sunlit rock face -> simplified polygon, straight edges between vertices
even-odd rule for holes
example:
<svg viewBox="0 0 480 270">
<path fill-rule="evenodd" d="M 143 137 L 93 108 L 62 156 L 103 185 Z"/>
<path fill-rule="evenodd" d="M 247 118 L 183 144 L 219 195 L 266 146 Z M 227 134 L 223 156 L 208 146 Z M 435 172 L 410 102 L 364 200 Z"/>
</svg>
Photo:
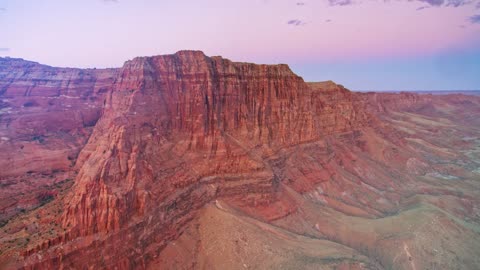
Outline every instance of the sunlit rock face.
<svg viewBox="0 0 480 270">
<path fill-rule="evenodd" d="M 16 59 L 0 59 L 0 111 L 2 208 L 1 217 L 6 223 L 0 232 L 0 263 L 10 268 L 43 269 L 71 268 L 170 269 L 318 268 L 363 269 L 452 267 L 457 265 L 476 268 L 480 263 L 474 253 L 478 249 L 479 196 L 480 99 L 463 95 L 438 96 L 410 94 L 354 93 L 332 82 L 306 83 L 285 65 L 260 65 L 234 62 L 220 57 L 208 57 L 198 51 L 182 51 L 172 55 L 134 58 L 118 69 L 90 70 L 55 68 Z"/>
</svg>

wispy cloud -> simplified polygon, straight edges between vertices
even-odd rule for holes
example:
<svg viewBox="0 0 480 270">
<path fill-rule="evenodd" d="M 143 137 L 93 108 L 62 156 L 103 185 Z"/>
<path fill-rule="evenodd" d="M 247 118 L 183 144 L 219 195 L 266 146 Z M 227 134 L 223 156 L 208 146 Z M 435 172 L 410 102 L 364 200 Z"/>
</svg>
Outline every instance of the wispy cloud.
<svg viewBox="0 0 480 270">
<path fill-rule="evenodd" d="M 118 0 L 102 0 L 103 2 L 108 3 L 117 3 L 120 1 Z"/>
<path fill-rule="evenodd" d="M 446 2 L 446 6 L 450 6 L 457 7 L 469 4 L 470 4 L 474 1 L 468 0 L 449 0 Z"/>
<path fill-rule="evenodd" d="M 291 19 L 293 20 L 289 20 L 287 23 L 287 24 L 295 26 L 301 26 L 306 24 L 307 23 L 303 21 L 298 19 Z"/>
<path fill-rule="evenodd" d="M 418 0 L 418 1 L 426 3 L 430 5 L 431 6 L 443 6 L 458 7 L 474 3 L 477 1 L 475 0 Z"/>
<path fill-rule="evenodd" d="M 475 15 L 470 17 L 469 20 L 471 23 L 480 23 L 480 13 L 479 15 Z"/>
<path fill-rule="evenodd" d="M 332 21 L 331 19 L 327 19 L 327 20 L 324 21 L 328 23 Z"/>
<path fill-rule="evenodd" d="M 426 3 L 432 6 L 441 6 L 443 5 L 445 1 L 443 0 L 420 0 L 418 1 Z"/>
<path fill-rule="evenodd" d="M 480 9 L 480 1 L 478 0 L 403 0 L 406 1 L 416 1 L 428 4 L 427 8 L 428 7 L 434 6 L 437 7 L 445 6 L 454 7 L 458 7 L 462 6 L 476 3 L 476 7 Z M 355 4 L 361 4 L 362 2 L 363 1 L 356 2 L 353 0 L 327 0 L 330 6 L 347 6 Z M 421 10 L 426 8 L 427 7 L 421 7 L 416 10 Z M 389 2 L 388 0 L 384 0 L 382 1 Z M 376 1 L 380 1 L 382 0 L 378 0 Z"/>
<path fill-rule="evenodd" d="M 10 48 L 0 48 L 0 52 L 6 52 L 10 51 Z"/>
<path fill-rule="evenodd" d="M 297 2 L 296 5 L 299 6 L 303 6 L 306 4 L 303 2 Z"/>
<path fill-rule="evenodd" d="M 453 7 L 453 8 L 465 6 L 470 6 L 474 9 L 480 9 L 480 0 L 397 0 L 400 1 L 404 1 L 421 3 L 425 4 L 415 9 L 419 11 L 434 7 Z M 357 4 L 361 4 L 365 1 L 359 0 L 361 1 L 353 0 L 324 0 L 331 6 L 348 6 Z M 480 24 L 480 13 L 479 15 L 475 15 L 467 18 L 468 21 L 473 24 Z M 371 0 L 379 2 L 382 1 L 386 3 L 392 2 L 389 0 Z"/>
<path fill-rule="evenodd" d="M 416 9 L 418 11 L 430 8 L 430 6 L 422 6 Z"/>
<path fill-rule="evenodd" d="M 0 7 L 0 12 L 5 12 L 6 10 L 6 8 L 4 8 Z"/>
<path fill-rule="evenodd" d="M 355 3 L 351 0 L 328 0 L 329 4 L 332 6 L 345 6 L 354 4 Z"/>
</svg>

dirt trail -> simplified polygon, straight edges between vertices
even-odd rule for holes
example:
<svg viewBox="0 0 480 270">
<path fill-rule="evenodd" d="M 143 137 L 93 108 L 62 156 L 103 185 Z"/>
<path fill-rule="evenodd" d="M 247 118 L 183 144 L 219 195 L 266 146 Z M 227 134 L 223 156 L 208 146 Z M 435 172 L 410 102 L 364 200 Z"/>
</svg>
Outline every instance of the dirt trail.
<svg viewBox="0 0 480 270">
<path fill-rule="evenodd" d="M 407 244 L 403 242 L 404 250 L 410 263 L 413 270 L 416 270 L 416 268 L 415 264 L 413 260 L 413 258 L 410 252 L 409 253 L 409 248 Z"/>
</svg>

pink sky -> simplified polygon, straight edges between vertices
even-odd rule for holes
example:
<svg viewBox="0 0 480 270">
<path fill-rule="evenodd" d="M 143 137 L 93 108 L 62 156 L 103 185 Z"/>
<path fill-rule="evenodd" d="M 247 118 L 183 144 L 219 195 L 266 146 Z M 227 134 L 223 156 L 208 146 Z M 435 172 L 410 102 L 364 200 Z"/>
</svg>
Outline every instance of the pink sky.
<svg viewBox="0 0 480 270">
<path fill-rule="evenodd" d="M 480 14 L 477 0 L 455 7 L 448 3 L 464 3 L 459 0 L 450 0 L 438 6 L 431 5 L 426 1 L 367 1 L 329 0 L 349 4 L 345 5 L 333 5 L 327 0 L 183 0 L 179 1 L 137 0 L 93 0 L 75 1 L 53 0 L 0 0 L 0 56 L 20 57 L 56 66 L 99 67 L 121 66 L 123 62 L 136 56 L 172 53 L 182 49 L 201 49 L 208 55 L 221 55 L 234 60 L 262 63 L 312 63 L 356 61 L 426 57 L 480 49 L 480 20 L 471 19 Z"/>
</svg>

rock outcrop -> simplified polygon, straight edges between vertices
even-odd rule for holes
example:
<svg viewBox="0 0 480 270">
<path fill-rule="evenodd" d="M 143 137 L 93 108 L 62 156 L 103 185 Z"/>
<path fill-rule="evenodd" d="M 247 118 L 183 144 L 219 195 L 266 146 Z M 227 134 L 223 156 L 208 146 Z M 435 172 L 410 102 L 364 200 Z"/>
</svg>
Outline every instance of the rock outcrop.
<svg viewBox="0 0 480 270">
<path fill-rule="evenodd" d="M 116 76 L 117 69 L 91 69 L 87 70 L 67 68 L 55 68 L 20 59 L 0 58 L 0 177 L 1 185 L 8 188 L 3 188 L 0 192 L 0 222 L 19 212 L 33 208 L 42 203 L 39 198 L 43 192 L 51 190 L 53 183 L 74 177 L 71 173 L 73 164 L 78 154 L 85 144 L 92 130 L 101 114 L 106 93 L 110 91 Z"/>
<path fill-rule="evenodd" d="M 228 220 L 229 224 L 221 227 L 242 233 L 233 220 L 243 223 L 250 232 L 264 231 L 268 236 L 260 238 L 302 246 L 298 254 L 291 248 L 278 248 L 276 252 L 287 252 L 292 263 L 305 265 L 307 257 L 316 266 L 386 268 L 396 263 L 402 266 L 428 266 L 424 261 L 402 256 L 405 245 L 431 259 L 423 248 L 431 235 L 427 232 L 418 240 L 405 231 L 383 224 L 397 219 L 396 215 L 412 218 L 417 208 L 430 213 L 432 218 L 475 218 L 478 204 L 473 183 L 435 185 L 432 178 L 470 179 L 475 176 L 476 152 L 463 153 L 476 141 L 442 140 L 460 135 L 476 138 L 480 131 L 467 126 L 478 121 L 480 100 L 461 95 L 440 97 L 405 93 L 400 94 L 354 93 L 332 82 L 306 83 L 285 65 L 260 65 L 233 62 L 219 57 L 208 57 L 198 51 L 182 51 L 172 55 L 136 58 L 126 62 L 122 68 L 102 70 L 58 69 L 16 59 L 2 59 L 0 63 L 1 115 L 2 149 L 9 150 L 2 161 L 2 183 L 17 183 L 19 178 L 34 179 L 39 175 L 54 176 L 35 198 L 47 204 L 8 223 L 2 237 L 20 245 L 13 248 L 7 240 L 1 243 L 0 261 L 9 267 L 30 269 L 89 268 L 143 269 L 188 263 L 190 267 L 207 267 L 209 260 L 226 263 L 205 249 L 204 239 L 220 239 L 230 234 L 223 232 L 212 238 L 209 219 Z M 473 240 L 476 236 L 468 227 L 449 220 L 442 229 L 445 237 L 463 237 L 456 233 L 461 229 Z M 342 254 L 339 258 L 315 259 L 306 255 L 311 248 L 330 248 Z M 66 178 L 75 178 L 72 188 L 51 185 Z M 173 245 L 176 240 L 189 245 L 186 252 Z M 232 250 L 243 250 L 236 239 L 227 246 Z M 435 196 L 449 199 L 450 206 L 440 205 Z M 447 266 L 452 254 L 439 260 L 439 266 Z M 168 253 L 180 256 L 175 264 L 168 261 Z M 476 248 L 476 243 L 465 238 L 465 247 Z M 29 241 L 20 243 L 22 232 L 28 232 Z M 21 144 L 33 154 L 27 155 L 17 149 Z M 281 256 L 262 250 L 272 260 Z M 432 222 L 427 216 L 420 216 L 420 220 Z M 310 242 L 309 237 L 327 240 Z M 15 209 L 15 204 L 10 204 L 3 209 Z M 254 245 L 262 245 L 260 240 L 251 240 Z M 438 139 L 427 140 L 434 133 Z M 424 242 L 412 247 L 416 240 Z M 472 260 L 467 265 L 479 265 Z M 358 257 L 347 258 L 350 253 Z"/>
<path fill-rule="evenodd" d="M 79 173 L 62 222 L 70 231 L 68 237 L 86 236 L 98 233 L 119 233 L 136 236 L 139 220 L 148 221 L 154 232 L 167 226 L 176 227 L 174 231 L 178 232 L 184 219 L 192 216 L 195 210 L 217 197 L 249 194 L 251 204 L 264 204 L 274 200 L 273 194 L 279 181 L 270 165 L 262 160 L 280 149 L 315 140 L 332 133 L 350 130 L 364 122 L 366 116 L 357 112 L 352 104 L 353 100 L 342 100 L 343 104 L 335 110 L 322 95 L 314 92 L 285 65 L 272 66 L 237 63 L 218 57 L 209 58 L 200 52 L 184 51 L 174 55 L 140 58 L 127 62 L 121 70 L 111 95 L 107 97 L 104 113 L 79 159 L 83 166 Z M 141 249 L 146 250 L 153 244 L 158 245 L 172 236 L 164 234 L 163 239 L 152 235 L 144 240 Z M 116 243 L 116 236 L 105 241 Z"/>
</svg>

